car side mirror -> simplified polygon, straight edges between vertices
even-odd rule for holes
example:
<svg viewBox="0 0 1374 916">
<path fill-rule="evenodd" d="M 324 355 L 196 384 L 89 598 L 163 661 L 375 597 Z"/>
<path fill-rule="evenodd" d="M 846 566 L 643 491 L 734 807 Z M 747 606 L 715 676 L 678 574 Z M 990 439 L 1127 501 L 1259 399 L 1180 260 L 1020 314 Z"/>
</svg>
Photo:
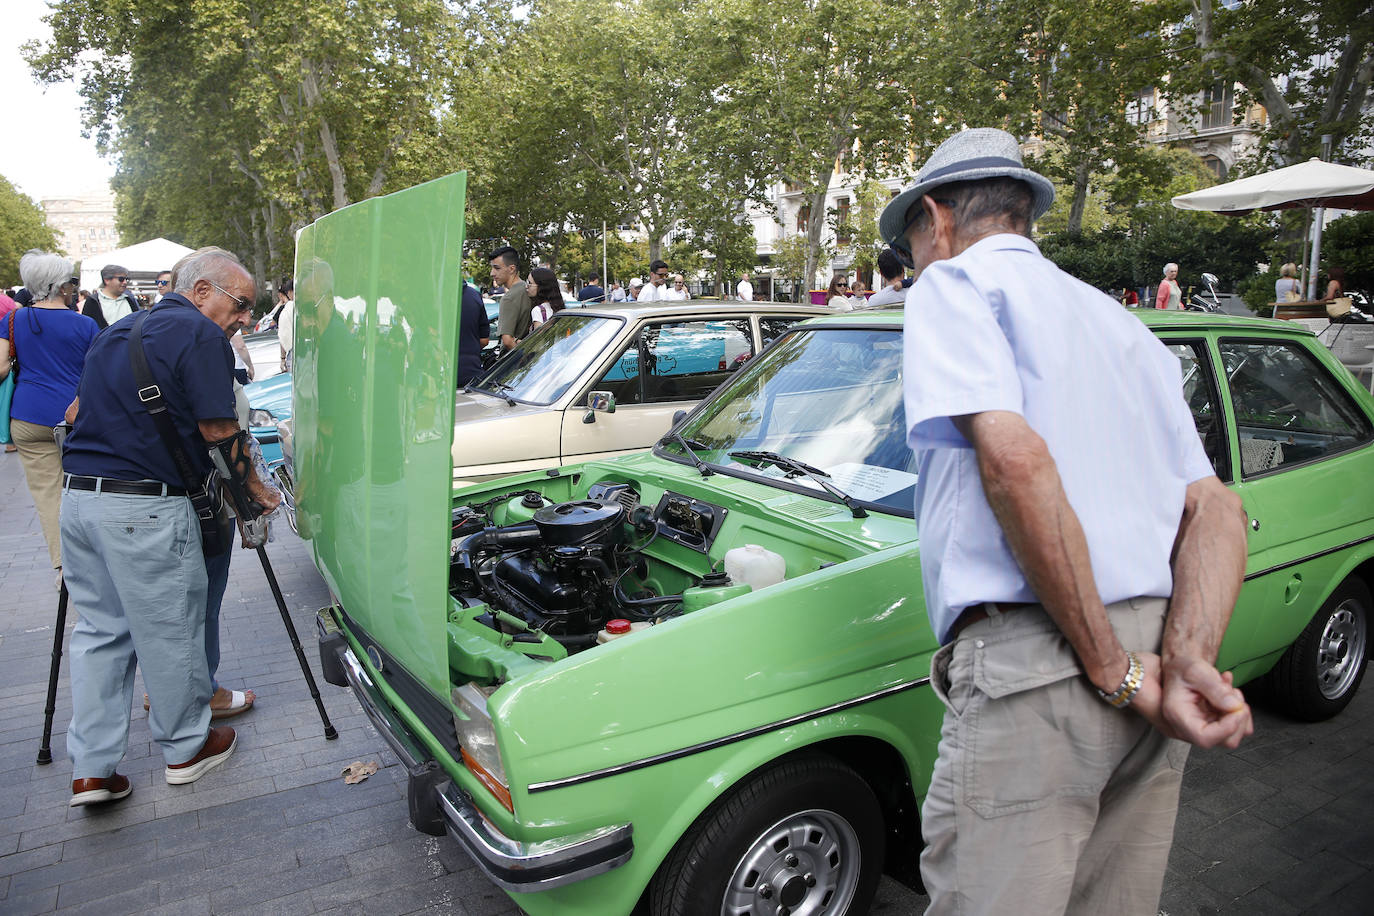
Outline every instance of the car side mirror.
<svg viewBox="0 0 1374 916">
<path fill-rule="evenodd" d="M 596 412 L 614 413 L 616 409 L 615 396 L 609 391 L 590 391 L 587 397 L 587 403 L 588 409 L 583 419 L 584 424 L 596 423 Z"/>
<path fill-rule="evenodd" d="M 684 409 L 680 409 L 674 412 L 672 419 L 672 427 L 674 428 L 680 424 L 682 420 L 686 418 L 688 411 Z"/>
</svg>

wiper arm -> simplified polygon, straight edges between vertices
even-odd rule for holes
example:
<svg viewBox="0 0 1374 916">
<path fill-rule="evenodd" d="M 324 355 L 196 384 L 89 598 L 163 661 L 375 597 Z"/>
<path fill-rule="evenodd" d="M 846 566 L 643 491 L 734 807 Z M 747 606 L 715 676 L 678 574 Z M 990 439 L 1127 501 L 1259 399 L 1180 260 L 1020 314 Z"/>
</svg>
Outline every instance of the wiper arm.
<svg viewBox="0 0 1374 916">
<path fill-rule="evenodd" d="M 516 401 L 504 391 L 493 390 L 481 387 L 475 384 L 469 384 L 463 389 L 464 393 L 471 393 L 476 392 L 503 399 L 508 405 L 513 407 L 518 406 Z M 497 382 L 495 385 L 503 389 L 508 389 L 512 386 Z"/>
<path fill-rule="evenodd" d="M 806 475 L 828 493 L 841 501 L 851 511 L 853 518 L 864 518 L 869 515 L 854 499 L 833 484 L 828 473 L 798 460 L 771 451 L 755 450 L 740 450 L 727 453 L 729 457 L 757 463 L 761 465 L 773 465 L 784 470 L 788 478 L 802 474 Z"/>
<path fill-rule="evenodd" d="M 670 432 L 658 441 L 661 445 L 666 442 L 675 443 L 681 447 L 684 453 L 703 477 L 710 476 L 713 472 L 701 458 L 696 455 L 694 449 L 705 449 L 709 447 L 704 444 L 692 439 L 687 439 L 675 432 Z"/>
</svg>

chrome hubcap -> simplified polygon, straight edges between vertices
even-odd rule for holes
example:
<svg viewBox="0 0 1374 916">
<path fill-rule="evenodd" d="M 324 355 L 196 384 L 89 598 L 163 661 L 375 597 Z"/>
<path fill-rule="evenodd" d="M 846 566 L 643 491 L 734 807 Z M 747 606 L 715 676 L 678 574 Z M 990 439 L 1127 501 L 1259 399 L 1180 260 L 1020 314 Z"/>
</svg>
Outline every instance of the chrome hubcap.
<svg viewBox="0 0 1374 916">
<path fill-rule="evenodd" d="M 1318 645 L 1317 674 L 1320 691 L 1326 699 L 1337 699 L 1346 693 L 1357 676 L 1366 654 L 1367 631 L 1365 620 L 1355 599 L 1349 598 L 1338 605 L 1327 621 Z"/>
<path fill-rule="evenodd" d="M 857 834 L 846 820 L 831 811 L 813 809 L 788 816 L 763 832 L 751 843 L 728 882 L 721 909 L 722 916 L 817 916 L 846 913 L 856 889 L 862 863 Z"/>
</svg>

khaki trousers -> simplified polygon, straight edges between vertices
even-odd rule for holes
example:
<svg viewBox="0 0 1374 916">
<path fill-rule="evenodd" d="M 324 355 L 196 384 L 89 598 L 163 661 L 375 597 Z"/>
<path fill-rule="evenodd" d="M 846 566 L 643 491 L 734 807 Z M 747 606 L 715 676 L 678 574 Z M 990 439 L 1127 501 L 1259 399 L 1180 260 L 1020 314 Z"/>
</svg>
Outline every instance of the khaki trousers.
<svg viewBox="0 0 1374 916">
<path fill-rule="evenodd" d="M 17 447 L 29 490 L 33 499 L 48 548 L 52 567 L 59 568 L 62 564 L 60 542 L 60 524 L 59 520 L 62 485 L 61 453 L 53 438 L 53 427 L 39 425 L 16 419 L 11 419 L 11 435 Z"/>
<path fill-rule="evenodd" d="M 1155 916 L 1170 848 L 1188 744 L 1165 738 L 1133 711 L 1110 708 L 1087 681 L 1067 640 L 1039 606 L 998 613 L 965 628 L 954 642 L 939 649 L 932 662 L 932 685 L 947 707 L 931 787 L 922 808 L 922 829 L 927 845 L 921 857 L 921 871 L 932 902 L 926 914 L 1101 914 Z M 1167 600 L 1146 597 L 1108 606 L 1113 627 L 1126 648 L 1159 651 Z"/>
</svg>

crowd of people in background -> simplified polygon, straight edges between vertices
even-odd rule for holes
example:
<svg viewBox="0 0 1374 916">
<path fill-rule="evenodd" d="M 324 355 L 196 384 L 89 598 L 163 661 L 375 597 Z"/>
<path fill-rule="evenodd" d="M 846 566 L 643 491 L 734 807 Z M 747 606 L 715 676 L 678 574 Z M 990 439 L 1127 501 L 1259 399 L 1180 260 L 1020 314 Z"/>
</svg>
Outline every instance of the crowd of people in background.
<svg viewBox="0 0 1374 916">
<path fill-rule="evenodd" d="M 688 301 L 695 298 L 685 275 L 673 272 L 663 259 L 654 259 L 649 265 L 647 281 L 637 275 L 624 282 L 613 280 L 603 287 L 601 273 L 592 271 L 575 296 L 559 281 L 551 268 L 536 266 L 524 271 L 519 253 L 513 246 L 501 246 L 486 256 L 491 268 L 491 284 L 486 293 L 501 302 L 500 336 L 503 349 L 508 349 L 567 305 L 583 306 L 607 303 Z M 836 311 L 849 311 L 855 308 L 900 305 L 912 281 L 890 251 L 885 251 L 878 259 L 876 276 L 881 280 L 881 288 L 871 292 L 862 273 L 835 275 L 822 300 Z M 771 301 L 771 294 L 756 291 L 749 272 L 742 272 L 733 289 L 735 299 L 742 301 Z"/>
</svg>

